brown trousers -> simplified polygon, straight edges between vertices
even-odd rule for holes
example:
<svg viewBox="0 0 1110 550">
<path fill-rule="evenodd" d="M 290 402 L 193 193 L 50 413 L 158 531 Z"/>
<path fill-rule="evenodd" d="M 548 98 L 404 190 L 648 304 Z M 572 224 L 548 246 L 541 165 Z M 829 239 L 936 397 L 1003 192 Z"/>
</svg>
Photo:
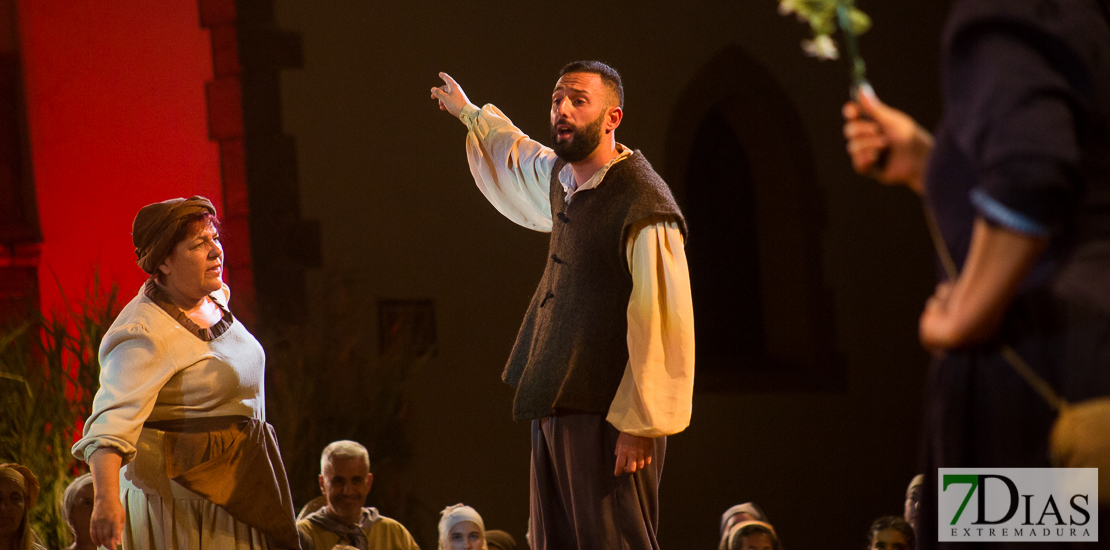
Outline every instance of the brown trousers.
<svg viewBox="0 0 1110 550">
<path fill-rule="evenodd" d="M 564 550 L 659 549 L 656 534 L 658 526 L 658 488 L 665 455 L 666 437 L 654 439 L 652 464 L 633 474 L 614 475 L 616 442 L 619 432 L 599 414 L 575 414 L 550 417 L 543 421 L 533 420 L 532 431 L 530 530 L 533 550 Z"/>
</svg>

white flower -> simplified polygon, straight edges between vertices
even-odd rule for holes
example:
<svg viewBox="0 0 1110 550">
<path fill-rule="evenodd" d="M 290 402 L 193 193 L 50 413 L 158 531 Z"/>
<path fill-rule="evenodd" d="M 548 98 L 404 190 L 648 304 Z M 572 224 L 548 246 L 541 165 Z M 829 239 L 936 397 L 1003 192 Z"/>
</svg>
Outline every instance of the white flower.
<svg viewBox="0 0 1110 550">
<path fill-rule="evenodd" d="M 780 0 L 778 8 L 778 13 L 785 16 L 796 11 L 796 6 L 797 0 Z"/>
<path fill-rule="evenodd" d="M 801 44 L 804 52 L 810 56 L 825 60 L 831 60 L 838 59 L 839 53 L 835 42 L 827 35 L 820 35 L 811 40 L 803 40 Z"/>
</svg>

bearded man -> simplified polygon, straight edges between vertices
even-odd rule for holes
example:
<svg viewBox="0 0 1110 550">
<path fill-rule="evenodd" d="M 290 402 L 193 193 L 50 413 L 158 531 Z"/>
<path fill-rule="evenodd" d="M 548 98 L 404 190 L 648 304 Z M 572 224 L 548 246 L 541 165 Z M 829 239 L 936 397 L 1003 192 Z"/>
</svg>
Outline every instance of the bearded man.
<svg viewBox="0 0 1110 550">
<path fill-rule="evenodd" d="M 471 172 L 480 190 L 498 211 L 521 226 L 551 234 L 549 262 L 527 312 L 502 378 L 516 388 L 514 419 L 532 422 L 530 529 L 533 548 L 657 548 L 658 486 L 668 435 L 683 431 L 690 421 L 694 355 L 693 320 L 687 264 L 683 249 L 687 225 L 667 186 L 641 154 L 616 142 L 615 133 L 623 118 L 624 93 L 619 73 L 598 61 L 578 61 L 563 67 L 553 93 L 550 116 L 552 149 L 523 135 L 495 106 L 475 107 L 452 77 L 439 73 L 446 85 L 430 90 L 440 107 L 460 119 L 468 128 L 466 146 Z"/>
</svg>

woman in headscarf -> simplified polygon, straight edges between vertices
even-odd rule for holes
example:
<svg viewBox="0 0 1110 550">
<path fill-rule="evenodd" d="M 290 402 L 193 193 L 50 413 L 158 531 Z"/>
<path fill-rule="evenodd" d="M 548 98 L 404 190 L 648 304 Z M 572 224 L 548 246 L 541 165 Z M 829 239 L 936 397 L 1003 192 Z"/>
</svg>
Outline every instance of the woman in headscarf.
<svg viewBox="0 0 1110 550">
<path fill-rule="evenodd" d="M 438 526 L 439 534 L 439 550 L 487 550 L 483 520 L 474 508 L 459 503 L 445 508 L 441 513 L 441 519 Z"/>
<path fill-rule="evenodd" d="M 219 222 L 213 205 L 204 197 L 171 199 L 142 207 L 133 223 L 133 242 L 140 266 L 150 277 L 104 335 L 99 354 L 101 384 L 82 438 L 72 447 L 75 456 L 89 463 L 95 490 L 91 527 L 93 543 L 113 548 L 121 541 L 125 549 L 215 548 L 241 550 L 299 547 L 288 484 L 272 428 L 265 422 L 263 349 L 228 309 L 229 288 L 222 281 L 224 261 Z"/>
<path fill-rule="evenodd" d="M 9 463 L 0 465 L 0 550 L 45 550 L 45 548 L 35 542 L 37 538 L 29 522 L 29 513 L 37 499 L 39 491 L 39 482 L 30 470 L 23 466 Z"/>
<path fill-rule="evenodd" d="M 489 550 L 517 550 L 517 543 L 514 537 L 509 533 L 503 530 L 485 530 L 486 543 Z"/>
<path fill-rule="evenodd" d="M 63 517 L 74 536 L 74 542 L 64 550 L 96 550 L 96 546 L 92 540 L 90 532 L 90 520 L 92 512 L 94 494 L 91 474 L 83 474 L 75 479 L 69 484 L 64 492 L 62 500 L 62 510 Z"/>
<path fill-rule="evenodd" d="M 919 528 L 920 505 L 925 488 L 925 478 L 924 474 L 917 474 L 911 480 L 907 488 L 905 497 L 903 518 L 916 532 Z"/>
<path fill-rule="evenodd" d="M 728 550 L 781 550 L 781 544 L 773 527 L 765 522 L 753 520 L 739 522 L 731 526 L 726 534 L 724 548 Z"/>
<path fill-rule="evenodd" d="M 728 546 L 729 535 L 733 526 L 741 522 L 756 521 L 767 523 L 767 519 L 763 511 L 754 502 L 746 502 L 731 507 L 722 514 L 720 521 L 720 533 L 719 550 L 727 550 Z"/>
</svg>

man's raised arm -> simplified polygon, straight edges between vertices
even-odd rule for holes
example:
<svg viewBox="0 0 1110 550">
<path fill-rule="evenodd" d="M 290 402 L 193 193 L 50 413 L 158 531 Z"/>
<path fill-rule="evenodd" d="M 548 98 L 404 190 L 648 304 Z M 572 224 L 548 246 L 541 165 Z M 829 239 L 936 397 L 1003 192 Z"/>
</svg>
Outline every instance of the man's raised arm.
<svg viewBox="0 0 1110 550">
<path fill-rule="evenodd" d="M 480 190 L 497 210 L 515 223 L 534 230 L 547 232 L 551 231 L 550 180 L 556 157 L 552 150 L 531 139 L 512 124 L 508 118 L 491 104 L 480 109 L 471 103 L 458 83 L 442 71 L 439 75 L 445 84 L 431 89 L 431 98 L 437 100 L 439 107 L 462 121 L 467 127 L 466 150 L 471 173 Z"/>
</svg>

